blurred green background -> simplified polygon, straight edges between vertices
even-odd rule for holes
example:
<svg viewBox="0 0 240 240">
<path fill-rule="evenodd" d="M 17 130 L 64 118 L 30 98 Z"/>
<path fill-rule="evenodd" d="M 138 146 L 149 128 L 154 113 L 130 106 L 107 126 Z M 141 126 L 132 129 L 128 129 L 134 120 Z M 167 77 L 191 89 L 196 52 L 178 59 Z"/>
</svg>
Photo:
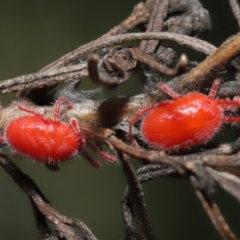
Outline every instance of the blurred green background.
<svg viewBox="0 0 240 240">
<path fill-rule="evenodd" d="M 4 80 L 25 74 L 36 72 L 49 63 L 81 45 L 97 38 L 122 21 L 131 11 L 137 0 L 120 1 L 104 0 L 100 1 L 46 0 L 36 1 L 18 0 L 0 1 L 0 79 Z M 19 159 L 14 159 L 15 163 L 26 173 L 30 175 L 38 185 L 45 195 L 60 212 L 68 216 L 77 217 L 86 223 L 99 239 L 120 239 L 124 237 L 124 229 L 121 217 L 120 205 L 126 182 L 122 169 L 118 164 L 107 163 L 99 170 L 95 170 L 84 160 L 78 158 L 61 164 L 61 172 L 51 172 L 42 165 Z M 196 240 L 219 239 L 218 235 L 215 231 L 197 199 L 188 182 L 184 180 L 166 178 L 157 180 L 144 184 L 145 196 L 156 239 L 168 240 L 173 239 L 181 240 L 192 239 Z M 7 173 L 0 167 L 0 239 L 5 240 L 21 239 L 28 240 L 38 239 L 33 217 L 27 196 L 17 187 Z M 203 4 L 210 12 L 212 20 L 212 30 L 202 37 L 216 46 L 220 45 L 223 41 L 238 31 L 238 27 L 232 15 L 227 1 L 211 1 L 203 0 Z M 240 218 L 240 207 L 237 201 L 219 189 L 216 190 L 215 197 L 235 233 L 240 236 L 239 222 Z M 112 95 L 135 93 L 141 91 L 135 81 L 130 81 L 127 85 L 112 91 Z M 1 96 L 1 102 L 6 105 L 15 95 Z M 81 89 L 91 89 L 96 87 L 86 80 Z M 133 159 L 135 167 L 139 166 Z M 195 53 L 195 58 L 201 54 Z"/>
</svg>

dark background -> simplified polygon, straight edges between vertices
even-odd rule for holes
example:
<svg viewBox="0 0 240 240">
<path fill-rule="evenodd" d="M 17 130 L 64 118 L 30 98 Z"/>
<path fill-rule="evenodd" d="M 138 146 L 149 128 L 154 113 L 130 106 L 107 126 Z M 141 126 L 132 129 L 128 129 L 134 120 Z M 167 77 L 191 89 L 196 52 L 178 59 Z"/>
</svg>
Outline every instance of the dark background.
<svg viewBox="0 0 240 240">
<path fill-rule="evenodd" d="M 131 11 L 137 0 L 119 1 L 105 0 L 99 1 L 53 0 L 49 1 L 45 0 L 38 1 L 12 0 L 12 1 L 0 1 L 0 79 L 3 80 L 30 73 L 36 72 L 49 63 L 81 45 L 97 38 L 122 21 Z M 125 177 L 119 165 L 107 163 L 99 170 L 95 170 L 83 159 L 78 158 L 61 164 L 61 172 L 51 172 L 38 163 L 14 158 L 15 163 L 26 173 L 30 175 L 36 182 L 45 195 L 60 212 L 68 216 L 77 217 L 86 223 L 99 239 L 120 239 L 124 237 L 124 230 L 121 217 L 120 206 L 121 200 L 126 184 Z M 145 196 L 156 239 L 170 240 L 174 239 L 181 240 L 192 239 L 197 240 L 220 239 L 215 231 L 192 190 L 190 184 L 185 180 L 165 178 L 152 181 L 144 185 Z M 4 170 L 0 169 L 0 239 L 6 240 L 21 239 L 27 240 L 38 239 L 28 198 L 18 187 Z M 201 38 L 217 46 L 232 35 L 238 32 L 238 28 L 227 1 L 210 1 L 204 0 L 203 5 L 209 10 L 212 20 L 212 30 Z M 235 233 L 240 236 L 239 222 L 240 218 L 240 207 L 237 201 L 219 189 L 216 189 L 215 197 Z M 119 89 L 113 91 L 111 95 L 127 94 L 140 91 L 139 87 L 134 80 Z M 7 104 L 15 95 L 8 95 L 1 97 L 2 104 Z M 81 89 L 89 89 L 96 88 L 86 79 Z M 135 166 L 139 166 L 136 160 L 130 160 Z M 197 52 L 194 57 L 199 57 Z M 105 97 L 106 91 L 101 97 Z M 5 150 L 10 153 L 9 149 Z"/>
</svg>

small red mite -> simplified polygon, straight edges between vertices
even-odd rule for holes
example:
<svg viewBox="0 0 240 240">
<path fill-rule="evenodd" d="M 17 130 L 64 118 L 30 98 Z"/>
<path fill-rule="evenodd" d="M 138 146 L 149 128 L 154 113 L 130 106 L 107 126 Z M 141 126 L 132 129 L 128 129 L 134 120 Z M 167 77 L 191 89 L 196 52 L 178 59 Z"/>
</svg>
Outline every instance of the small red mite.
<svg viewBox="0 0 240 240">
<path fill-rule="evenodd" d="M 147 114 L 143 119 L 141 125 L 141 131 L 144 141 L 154 148 L 164 150 L 175 150 L 198 145 L 206 142 L 214 136 L 220 128 L 223 122 L 233 123 L 234 122 L 240 122 L 240 117 L 224 116 L 224 110 L 233 110 L 237 107 L 240 107 L 240 102 L 222 99 L 214 99 L 221 80 L 216 78 L 212 86 L 208 96 L 201 93 L 195 92 L 189 93 L 183 96 L 181 96 L 166 85 L 160 82 L 158 87 L 174 99 L 173 100 L 167 101 L 153 105 L 152 105 L 141 110 L 129 121 L 129 138 L 133 140 L 135 145 L 137 144 L 133 137 L 132 131 L 132 127 L 134 124 L 142 115 Z"/>
<path fill-rule="evenodd" d="M 25 156 L 40 162 L 48 164 L 56 164 L 75 156 L 79 151 L 94 167 L 99 168 L 104 159 L 113 162 L 118 159 L 102 151 L 96 146 L 87 141 L 85 137 L 80 131 L 77 120 L 74 118 L 70 119 L 70 124 L 60 121 L 60 114 L 61 104 L 65 103 L 70 108 L 72 108 L 72 103 L 64 98 L 59 98 L 55 104 L 54 119 L 47 118 L 41 113 L 22 105 L 18 105 L 18 109 L 32 114 L 20 117 L 10 122 L 6 128 L 4 133 L 4 137 L 0 138 L 0 142 L 6 142 L 11 148 L 15 152 L 23 156 Z M 100 158 L 98 161 L 94 161 L 83 149 L 85 144 L 95 152 L 99 154 Z"/>
</svg>

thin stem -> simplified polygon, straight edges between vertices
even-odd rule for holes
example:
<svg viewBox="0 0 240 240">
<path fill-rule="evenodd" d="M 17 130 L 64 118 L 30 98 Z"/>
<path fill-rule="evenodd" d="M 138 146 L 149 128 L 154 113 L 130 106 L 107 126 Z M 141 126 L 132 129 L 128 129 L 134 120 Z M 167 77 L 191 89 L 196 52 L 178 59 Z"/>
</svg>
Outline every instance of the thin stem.
<svg viewBox="0 0 240 240">
<path fill-rule="evenodd" d="M 191 48 L 198 51 L 202 52 L 207 55 L 211 55 L 216 49 L 214 46 L 202 40 L 184 35 L 172 33 L 165 32 L 161 33 L 129 33 L 110 37 L 106 37 L 98 39 L 94 41 L 79 47 L 79 48 L 65 55 L 58 60 L 48 65 L 40 71 L 46 71 L 53 68 L 57 68 L 68 65 L 74 62 L 82 56 L 88 54 L 93 53 L 101 49 L 127 42 L 143 40 L 166 40 L 173 41 L 177 43 Z"/>
</svg>

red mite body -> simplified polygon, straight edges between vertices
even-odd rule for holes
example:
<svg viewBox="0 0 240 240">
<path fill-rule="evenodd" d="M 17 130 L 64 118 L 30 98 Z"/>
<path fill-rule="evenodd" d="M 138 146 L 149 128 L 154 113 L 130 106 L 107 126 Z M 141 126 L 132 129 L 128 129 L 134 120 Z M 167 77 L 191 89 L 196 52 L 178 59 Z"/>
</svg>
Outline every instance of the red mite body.
<svg viewBox="0 0 240 240">
<path fill-rule="evenodd" d="M 240 107 L 240 102 L 236 101 L 221 99 L 214 99 L 218 88 L 220 84 L 220 79 L 214 80 L 214 82 L 208 96 L 197 92 L 189 93 L 183 96 L 179 95 L 166 85 L 162 83 L 159 83 L 159 88 L 173 98 L 173 100 L 160 103 L 147 107 L 139 111 L 129 122 L 129 138 L 134 141 L 136 147 L 138 143 L 134 140 L 132 132 L 132 127 L 137 120 L 143 115 L 146 114 L 141 123 L 141 131 L 144 141 L 154 148 L 164 150 L 175 150 L 205 143 L 213 137 L 220 128 L 223 122 L 240 122 L 240 117 L 224 116 L 224 110 L 233 110 L 237 107 Z"/>
<path fill-rule="evenodd" d="M 166 150 L 194 146 L 208 141 L 220 127 L 223 119 L 223 111 L 217 102 L 200 93 L 190 93 L 164 105 L 160 105 L 147 115 L 142 122 L 141 127 L 141 131 L 145 140 L 153 147 Z"/>
<path fill-rule="evenodd" d="M 5 133 L 5 138 L 7 142 L 11 147 L 14 151 L 39 161 L 47 163 L 62 161 L 67 159 L 75 155 L 78 151 L 82 149 L 83 144 L 82 137 L 74 130 L 72 126 L 66 123 L 33 115 L 34 116 L 24 116 L 14 120 L 7 126 Z"/>
</svg>

